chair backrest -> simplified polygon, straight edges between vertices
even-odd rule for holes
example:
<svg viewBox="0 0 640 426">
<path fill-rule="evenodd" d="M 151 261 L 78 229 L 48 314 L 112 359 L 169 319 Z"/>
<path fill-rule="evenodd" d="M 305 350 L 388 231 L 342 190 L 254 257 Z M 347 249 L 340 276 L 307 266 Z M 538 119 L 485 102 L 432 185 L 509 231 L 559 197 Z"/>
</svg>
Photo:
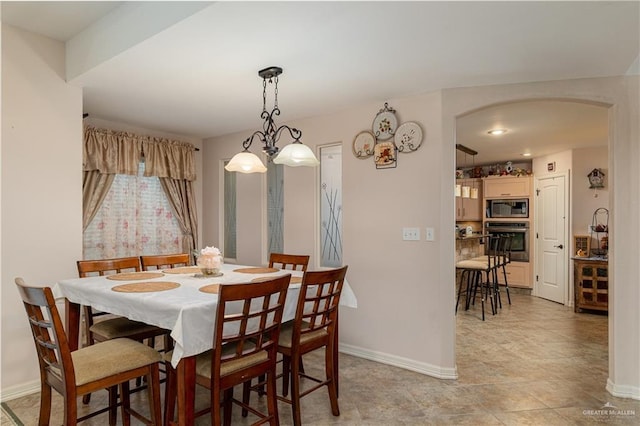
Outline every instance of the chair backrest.
<svg viewBox="0 0 640 426">
<path fill-rule="evenodd" d="M 338 306 L 348 266 L 344 266 L 340 268 L 328 270 L 305 272 L 299 294 L 295 319 L 293 323 L 292 347 L 298 345 L 308 335 L 310 339 L 315 339 L 317 335 L 321 334 L 321 330 L 326 330 L 326 337 L 332 342 L 335 331 L 335 327 L 337 322 Z"/>
<path fill-rule="evenodd" d="M 75 393 L 75 374 L 69 346 L 60 316 L 51 289 L 47 287 L 28 287 L 22 278 L 16 278 L 15 281 L 26 311 L 38 357 L 41 380 L 45 381 L 63 395 L 76 396 L 68 394 Z"/>
<path fill-rule="evenodd" d="M 83 260 L 77 261 L 77 266 L 79 277 L 82 278 L 97 275 L 102 276 L 117 273 L 135 271 L 141 271 L 140 259 L 136 256 L 129 257 L 95 260 Z M 85 319 L 84 327 L 85 339 L 88 346 L 92 342 L 89 330 L 94 323 L 94 318 L 107 314 L 99 311 L 94 311 L 91 307 L 85 305 L 83 308 Z"/>
<path fill-rule="evenodd" d="M 86 277 L 95 274 L 102 276 L 111 273 L 118 273 L 130 271 L 141 271 L 140 260 L 136 255 L 132 257 L 128 257 L 97 260 L 83 260 L 77 261 L 77 266 L 79 277 Z"/>
<path fill-rule="evenodd" d="M 223 388 L 247 381 L 240 378 L 244 375 L 254 377 L 265 372 L 270 362 L 275 367 L 277 352 L 277 346 L 285 301 L 288 287 L 291 276 L 288 274 L 268 281 L 254 283 L 221 285 L 219 293 L 214 338 L 213 365 L 212 376 L 218 376 Z M 244 372 L 234 371 L 233 377 L 225 378 L 214 372 L 219 372 L 222 364 L 232 362 L 243 362 L 238 360 L 252 356 L 254 361 L 248 361 Z M 234 351 L 225 350 L 225 344 L 227 348 L 236 346 Z"/>
<path fill-rule="evenodd" d="M 506 265 L 510 260 L 510 255 L 512 242 L 513 238 L 513 234 L 505 234 L 503 233 L 499 235 L 498 240 L 495 245 L 495 250 L 496 260 L 498 265 Z"/>
<path fill-rule="evenodd" d="M 278 253 L 270 253 L 269 267 L 271 268 L 275 267 L 281 269 L 287 269 L 296 270 L 307 271 L 307 269 L 310 257 L 309 255 L 298 255 Z"/>
<path fill-rule="evenodd" d="M 487 257 L 487 264 L 489 268 L 494 267 L 498 264 L 500 252 L 503 245 L 504 239 L 503 234 L 497 234 L 488 236 L 485 242 L 485 254 Z"/>
<path fill-rule="evenodd" d="M 141 256 L 140 259 L 143 271 L 147 271 L 157 269 L 172 268 L 182 266 L 189 266 L 191 261 L 189 253 L 179 253 L 181 254 L 151 255 Z"/>
</svg>

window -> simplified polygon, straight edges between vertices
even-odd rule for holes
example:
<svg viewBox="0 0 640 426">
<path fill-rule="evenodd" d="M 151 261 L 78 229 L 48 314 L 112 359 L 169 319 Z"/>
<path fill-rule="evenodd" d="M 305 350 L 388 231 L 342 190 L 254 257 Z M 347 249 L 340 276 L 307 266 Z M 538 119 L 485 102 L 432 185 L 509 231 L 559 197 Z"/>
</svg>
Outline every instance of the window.
<svg viewBox="0 0 640 426">
<path fill-rule="evenodd" d="M 267 192 L 268 196 L 267 205 L 268 237 L 268 254 L 275 253 L 283 253 L 284 247 L 283 225 L 284 203 L 283 197 L 284 195 L 284 188 L 283 165 L 267 162 Z"/>
<path fill-rule="evenodd" d="M 229 259 L 236 259 L 237 255 L 236 246 L 236 173 L 227 171 L 224 169 L 224 227 L 223 236 L 224 240 L 223 253 L 224 258 Z M 224 167 L 228 164 L 229 161 L 224 161 Z"/>
<path fill-rule="evenodd" d="M 321 227 L 320 231 L 321 267 L 342 267 L 342 160 L 342 145 L 328 145 L 320 148 L 320 204 L 321 208 L 320 215 Z"/>
<path fill-rule="evenodd" d="M 125 175 L 116 175 L 111 187 L 98 212 L 83 234 L 83 259 L 100 259 L 141 255 L 178 253 L 182 251 L 182 231 L 157 177 L 144 177 L 144 162 L 139 167 L 137 176 Z"/>
</svg>

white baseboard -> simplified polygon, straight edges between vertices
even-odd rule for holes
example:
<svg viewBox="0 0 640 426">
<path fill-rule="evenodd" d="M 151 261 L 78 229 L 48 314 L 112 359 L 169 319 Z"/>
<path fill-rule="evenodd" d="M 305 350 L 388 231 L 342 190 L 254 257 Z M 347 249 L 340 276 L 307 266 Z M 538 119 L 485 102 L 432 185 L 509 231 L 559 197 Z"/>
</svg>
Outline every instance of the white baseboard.
<svg viewBox="0 0 640 426">
<path fill-rule="evenodd" d="M 369 350 L 346 344 L 339 344 L 339 351 L 346 354 L 397 367 L 416 372 L 440 379 L 446 379 L 453 380 L 458 379 L 457 368 L 445 368 L 393 355 Z"/>
<path fill-rule="evenodd" d="M 622 398 L 628 398 L 638 400 L 640 400 L 640 388 L 636 386 L 615 385 L 610 379 L 607 379 L 606 390 L 614 396 Z"/>
<path fill-rule="evenodd" d="M 35 381 L 29 382 L 19 385 L 4 389 L 0 390 L 0 402 L 4 402 L 18 398 L 35 393 L 40 393 L 40 379 Z"/>
</svg>

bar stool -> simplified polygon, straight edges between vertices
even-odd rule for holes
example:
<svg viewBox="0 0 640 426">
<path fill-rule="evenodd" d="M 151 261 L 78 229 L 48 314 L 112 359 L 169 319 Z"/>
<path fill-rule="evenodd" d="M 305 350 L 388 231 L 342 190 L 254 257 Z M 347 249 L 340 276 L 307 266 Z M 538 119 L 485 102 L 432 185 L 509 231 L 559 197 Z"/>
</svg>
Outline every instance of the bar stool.
<svg viewBox="0 0 640 426">
<path fill-rule="evenodd" d="M 511 253 L 514 234 L 499 234 L 500 239 L 497 244 L 496 253 L 496 264 L 493 271 L 494 275 L 494 281 L 496 284 L 495 288 L 497 300 L 500 309 L 502 306 L 498 276 L 498 269 L 502 269 L 502 272 L 509 305 L 511 305 L 510 295 L 506 267 L 511 261 Z M 486 261 L 486 256 L 481 256 L 471 259 L 478 261 Z"/>
<path fill-rule="evenodd" d="M 485 300 L 488 296 L 491 304 L 492 314 L 495 316 L 498 302 L 496 290 L 497 282 L 497 275 L 494 271 L 499 263 L 498 258 L 498 250 L 501 240 L 501 236 L 487 236 L 485 245 L 486 255 L 472 259 L 463 260 L 456 263 L 456 270 L 461 272 L 460 281 L 457 298 L 456 307 L 456 313 L 458 308 L 461 295 L 463 291 L 463 284 L 467 284 L 464 289 L 465 295 L 465 310 L 468 310 L 471 303 L 475 304 L 475 300 L 478 288 L 480 288 L 480 294 L 482 305 L 482 319 L 485 320 L 485 310 L 484 308 Z"/>
</svg>

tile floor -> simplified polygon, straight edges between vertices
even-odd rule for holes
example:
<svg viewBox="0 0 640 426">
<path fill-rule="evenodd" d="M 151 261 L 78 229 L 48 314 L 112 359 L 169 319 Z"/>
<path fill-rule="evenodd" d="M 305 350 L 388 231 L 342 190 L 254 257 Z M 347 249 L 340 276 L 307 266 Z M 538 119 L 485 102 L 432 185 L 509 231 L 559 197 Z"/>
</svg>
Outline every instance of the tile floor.
<svg viewBox="0 0 640 426">
<path fill-rule="evenodd" d="M 605 389 L 607 374 L 607 316 L 600 314 L 576 313 L 564 306 L 526 295 L 513 294 L 513 305 L 504 307 L 495 317 L 489 314 L 485 322 L 481 322 L 479 307 L 460 312 L 457 317 L 457 355 L 459 380 L 440 380 L 405 370 L 341 354 L 340 417 L 332 417 L 326 391 L 316 391 L 303 399 L 302 413 L 304 425 L 438 425 L 445 424 L 492 425 L 527 425 L 640 424 L 640 401 L 613 397 Z M 6 402 L 6 406 L 26 425 L 36 425 L 39 396 L 35 394 Z M 290 406 L 280 403 L 279 408 L 280 420 L 283 425 L 291 425 Z M 319 370 L 313 366 L 321 361 L 317 355 L 312 354 L 304 364 L 308 371 Z M 243 425 L 251 422 L 239 416 L 239 407 L 234 407 L 233 425 Z M 106 425 L 106 414 L 84 423 L 88 425 Z M 54 409 L 51 424 L 61 424 L 61 410 Z M 134 404 L 146 407 L 143 394 L 135 394 Z M 105 400 L 106 391 L 92 400 L 91 407 Z M 198 404 L 206 405 L 206 393 L 200 392 Z M 3 412 L 2 426 L 14 424 Z M 198 425 L 209 425 L 209 418 L 199 418 Z M 605 404 L 613 405 L 618 411 L 602 409 Z M 54 405 L 59 407 L 60 398 L 56 396 Z"/>
</svg>

